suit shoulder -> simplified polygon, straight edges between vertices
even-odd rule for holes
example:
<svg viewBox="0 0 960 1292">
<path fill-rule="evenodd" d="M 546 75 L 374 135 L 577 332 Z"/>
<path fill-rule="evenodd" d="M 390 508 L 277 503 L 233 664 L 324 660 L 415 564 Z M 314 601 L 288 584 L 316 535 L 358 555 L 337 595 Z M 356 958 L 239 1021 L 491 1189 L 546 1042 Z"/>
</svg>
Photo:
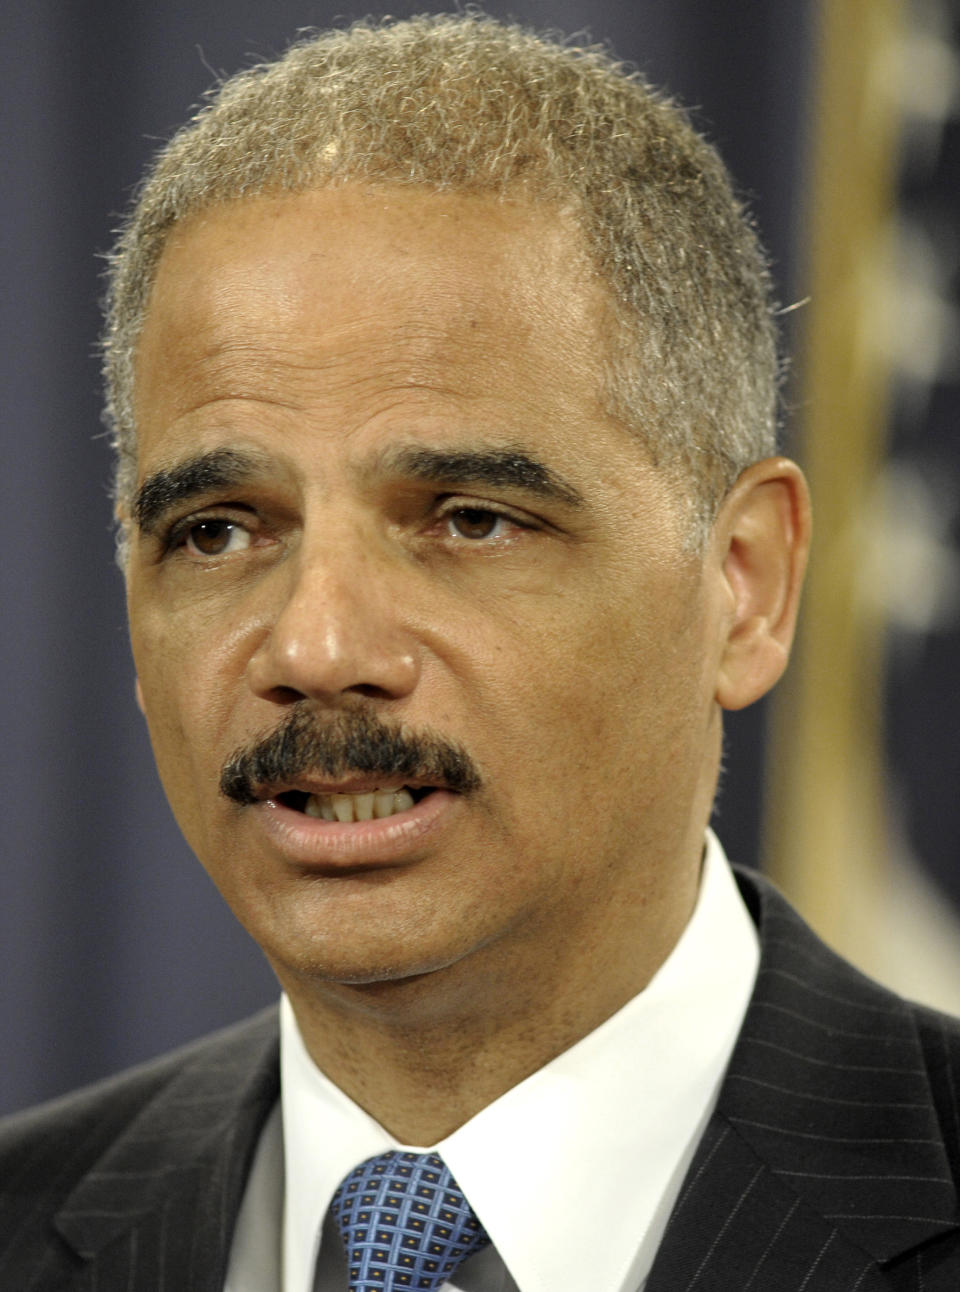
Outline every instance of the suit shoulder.
<svg viewBox="0 0 960 1292">
<path fill-rule="evenodd" d="M 931 1062 L 939 1066 L 947 1066 L 960 1076 L 960 1018 L 949 1015 L 924 1005 L 912 1003 L 911 1008 L 914 1013 L 925 1052 L 931 1057 Z"/>
<path fill-rule="evenodd" d="M 64 1280 L 91 1243 L 102 1241 L 103 1226 L 139 1207 L 149 1214 L 165 1205 L 172 1182 L 189 1176 L 191 1165 L 210 1158 L 224 1144 L 240 1144 L 245 1154 L 279 1093 L 278 1024 L 275 1008 L 254 1018 L 127 1071 L 0 1122 L 0 1287 L 73 1287 Z M 63 1229 L 73 1204 L 72 1231 Z"/>
<path fill-rule="evenodd" d="M 912 1005 L 921 1047 L 925 1057 L 929 1079 L 945 1142 L 955 1178 L 960 1179 L 960 1020 L 921 1005 Z"/>
<path fill-rule="evenodd" d="M 960 1019 L 912 1001 L 867 975 L 822 941 L 773 883 L 759 872 L 735 866 L 735 873 L 741 894 L 761 935 L 761 973 L 768 972 L 779 976 L 781 990 L 789 991 L 786 979 L 791 978 L 802 989 L 819 995 L 826 1002 L 846 1003 L 852 1010 L 873 1013 L 882 1027 L 889 1012 L 912 1016 L 924 1046 L 957 1066 L 960 1061 Z"/>
<path fill-rule="evenodd" d="M 11 1194 L 24 1187 L 24 1181 L 61 1177 L 65 1188 L 88 1168 L 142 1111 L 162 1097 L 174 1084 L 185 1080 L 199 1089 L 213 1084 L 225 1065 L 250 1064 L 251 1056 L 268 1049 L 277 1036 L 276 1009 L 272 1009 L 129 1069 L 39 1105 L 0 1119 L 0 1193 Z"/>
<path fill-rule="evenodd" d="M 753 1014 L 754 1027 L 790 1031 L 789 1047 L 796 1049 L 801 1030 L 812 1024 L 818 1029 L 818 1057 L 852 1070 L 886 1069 L 888 1081 L 895 1066 L 904 1066 L 904 1082 L 910 1082 L 921 1064 L 955 1179 L 960 1180 L 960 1019 L 908 1000 L 866 976 L 821 942 L 773 885 L 759 874 L 737 869 L 738 884 L 760 930 L 763 951 L 754 1000 L 774 1009 L 776 1021 Z M 766 1039 L 783 1041 L 783 1035 Z"/>
</svg>

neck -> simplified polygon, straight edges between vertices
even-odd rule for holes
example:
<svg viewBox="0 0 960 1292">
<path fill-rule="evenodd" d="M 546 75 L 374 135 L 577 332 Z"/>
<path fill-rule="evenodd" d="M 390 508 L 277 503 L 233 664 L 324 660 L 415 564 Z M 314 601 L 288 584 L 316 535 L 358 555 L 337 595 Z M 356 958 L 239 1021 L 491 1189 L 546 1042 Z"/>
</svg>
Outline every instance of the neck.
<svg viewBox="0 0 960 1292">
<path fill-rule="evenodd" d="M 325 1074 L 401 1143 L 426 1147 L 444 1138 L 493 1101 L 588 1034 L 644 988 L 675 945 L 691 913 L 696 896 L 697 876 L 693 871 L 688 886 L 671 890 L 669 909 L 645 910 L 645 932 L 611 930 L 610 920 L 573 956 L 567 944 L 544 964 L 540 937 L 531 938 L 532 947 L 486 948 L 440 970 L 408 979 L 352 985 L 294 980 L 280 973 L 308 1052 Z"/>
</svg>

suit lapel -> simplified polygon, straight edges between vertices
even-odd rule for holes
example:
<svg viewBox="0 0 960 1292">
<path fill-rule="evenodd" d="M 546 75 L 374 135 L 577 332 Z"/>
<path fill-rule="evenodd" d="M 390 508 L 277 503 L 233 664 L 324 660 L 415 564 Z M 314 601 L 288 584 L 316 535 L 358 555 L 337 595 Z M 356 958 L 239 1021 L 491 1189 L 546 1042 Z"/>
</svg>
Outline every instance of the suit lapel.
<svg viewBox="0 0 960 1292">
<path fill-rule="evenodd" d="M 140 1292 L 222 1292 L 232 1233 L 251 1160 L 262 1126 L 279 1094 L 275 1013 L 271 1014 L 215 1048 L 201 1051 L 138 1116 L 78 1184 L 54 1220 L 58 1231 L 82 1263 L 77 1277 L 62 1284 L 66 1288 L 108 1289 L 134 1287 Z"/>
<path fill-rule="evenodd" d="M 708 1128 L 669 1224 L 646 1287 L 648 1292 L 797 1292 L 873 1292 L 876 1263 L 863 1250 L 844 1240 L 832 1224 L 780 1180 L 730 1125 L 716 1116 Z"/>
<path fill-rule="evenodd" d="M 760 928 L 762 955 L 756 989 L 709 1128 L 692 1165 L 647 1286 L 649 1292 L 745 1290 L 868 1292 L 885 1264 L 958 1225 L 957 1198 L 912 1009 L 866 979 L 820 944 L 776 891 L 756 876 L 740 875 L 740 884 Z"/>
</svg>

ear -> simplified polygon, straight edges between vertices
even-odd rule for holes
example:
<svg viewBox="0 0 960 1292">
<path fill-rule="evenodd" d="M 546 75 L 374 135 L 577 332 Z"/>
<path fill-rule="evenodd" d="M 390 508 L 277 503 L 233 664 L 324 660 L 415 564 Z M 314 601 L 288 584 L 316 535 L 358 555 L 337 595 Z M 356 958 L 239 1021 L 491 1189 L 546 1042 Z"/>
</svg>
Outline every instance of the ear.
<svg viewBox="0 0 960 1292">
<path fill-rule="evenodd" d="M 786 666 L 793 637 L 811 533 L 809 494 L 802 470 L 787 458 L 764 459 L 747 469 L 739 478 L 722 506 L 713 530 L 714 548 L 721 572 L 728 616 L 715 698 L 724 709 L 741 709 L 758 699 L 776 683 Z"/>
</svg>

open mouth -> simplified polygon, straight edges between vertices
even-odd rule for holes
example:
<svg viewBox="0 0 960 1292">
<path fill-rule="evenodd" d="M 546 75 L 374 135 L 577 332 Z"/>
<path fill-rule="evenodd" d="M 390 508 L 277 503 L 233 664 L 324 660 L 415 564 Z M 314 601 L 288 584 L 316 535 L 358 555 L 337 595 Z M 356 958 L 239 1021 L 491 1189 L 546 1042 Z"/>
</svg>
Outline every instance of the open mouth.
<svg viewBox="0 0 960 1292">
<path fill-rule="evenodd" d="M 331 822 L 347 823 L 385 818 L 407 810 L 433 792 L 433 787 L 411 787 L 403 786 L 397 789 L 376 790 L 362 793 L 343 793 L 319 794 L 293 790 L 277 794 L 277 801 L 288 808 L 311 817 Z"/>
</svg>

